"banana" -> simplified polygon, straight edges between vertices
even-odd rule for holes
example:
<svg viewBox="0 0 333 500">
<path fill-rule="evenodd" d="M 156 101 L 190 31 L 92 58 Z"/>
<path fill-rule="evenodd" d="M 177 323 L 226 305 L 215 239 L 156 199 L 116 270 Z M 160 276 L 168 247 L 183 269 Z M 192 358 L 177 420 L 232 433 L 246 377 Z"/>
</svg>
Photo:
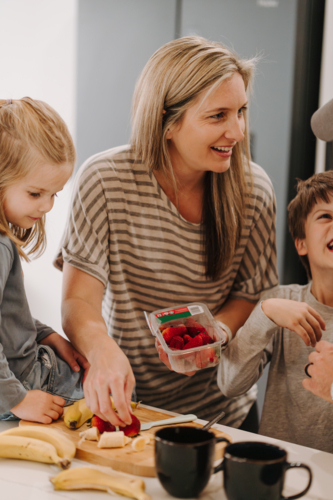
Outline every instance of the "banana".
<svg viewBox="0 0 333 500">
<path fill-rule="evenodd" d="M 49 427 L 44 426 L 32 425 L 25 426 L 12 428 L 1 433 L 0 436 L 10 435 L 13 436 L 20 436 L 37 439 L 47 442 L 54 446 L 56 450 L 59 457 L 62 458 L 73 459 L 76 453 L 76 447 L 74 443 L 63 434 Z"/>
<path fill-rule="evenodd" d="M 64 469 L 67 469 L 71 463 L 67 458 L 62 458 L 57 455 L 56 448 L 50 443 L 29 437 L 6 435 L 0 435 L 0 458 L 10 458 L 27 460 L 46 463 L 53 463 Z"/>
<path fill-rule="evenodd" d="M 68 408 L 64 415 L 64 421 L 67 427 L 71 429 L 76 429 L 82 426 L 85 422 L 93 417 L 93 413 L 91 411 L 87 406 L 84 398 L 77 401 L 72 405 Z"/>
<path fill-rule="evenodd" d="M 131 408 L 134 410 L 140 405 L 141 401 L 137 402 L 131 401 Z M 116 408 L 114 401 L 112 396 L 110 396 L 111 401 L 113 410 L 117 411 Z"/>
<path fill-rule="evenodd" d="M 61 472 L 57 476 L 50 478 L 55 490 L 69 490 L 94 489 L 106 491 L 110 493 L 110 491 L 132 498 L 139 500 L 151 500 L 151 497 L 145 493 L 145 484 L 143 480 L 132 476 L 114 471 L 107 473 L 100 471 L 97 469 L 86 467 L 80 467 Z"/>
</svg>

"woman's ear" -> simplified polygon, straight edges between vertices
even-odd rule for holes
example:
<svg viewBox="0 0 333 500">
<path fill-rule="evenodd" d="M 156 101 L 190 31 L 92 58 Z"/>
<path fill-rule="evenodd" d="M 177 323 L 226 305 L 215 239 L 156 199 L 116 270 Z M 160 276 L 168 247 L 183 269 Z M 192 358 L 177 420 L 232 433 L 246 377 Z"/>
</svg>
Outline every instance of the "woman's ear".
<svg viewBox="0 0 333 500">
<path fill-rule="evenodd" d="M 301 255 L 307 255 L 308 253 L 307 247 L 305 239 L 296 238 L 295 241 L 295 246 L 298 254 Z"/>
</svg>

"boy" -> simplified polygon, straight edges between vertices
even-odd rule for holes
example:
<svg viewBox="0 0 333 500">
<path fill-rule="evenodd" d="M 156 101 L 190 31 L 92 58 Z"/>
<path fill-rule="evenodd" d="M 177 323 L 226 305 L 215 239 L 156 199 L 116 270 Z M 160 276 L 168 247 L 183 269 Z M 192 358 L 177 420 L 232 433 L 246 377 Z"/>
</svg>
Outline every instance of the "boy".
<svg viewBox="0 0 333 500">
<path fill-rule="evenodd" d="M 298 193 L 288 206 L 288 225 L 298 253 L 307 271 L 310 282 L 304 286 L 296 285 L 278 286 L 264 294 L 249 318 L 223 353 L 219 369 L 218 379 L 219 387 L 227 397 L 234 397 L 247 391 L 260 377 L 266 364 L 270 361 L 270 367 L 259 433 L 264 435 L 333 453 L 333 427 L 325 425 L 333 420 L 333 406 L 328 402 L 317 398 L 302 387 L 304 368 L 308 361 L 309 347 L 315 345 L 321 338 L 324 329 L 323 339 L 333 342 L 333 170 L 312 176 L 308 181 L 299 181 L 297 189 Z"/>
</svg>

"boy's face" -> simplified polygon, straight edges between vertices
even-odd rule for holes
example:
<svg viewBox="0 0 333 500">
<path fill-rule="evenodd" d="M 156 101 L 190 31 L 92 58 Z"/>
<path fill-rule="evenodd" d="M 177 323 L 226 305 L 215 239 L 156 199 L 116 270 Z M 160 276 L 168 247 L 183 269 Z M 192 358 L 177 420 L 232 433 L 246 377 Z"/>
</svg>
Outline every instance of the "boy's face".
<svg viewBox="0 0 333 500">
<path fill-rule="evenodd" d="M 333 272 L 333 194 L 329 194 L 329 204 L 319 198 L 306 219 L 305 226 L 305 239 L 296 239 L 295 243 L 297 251 L 299 255 L 307 255 L 311 269 L 312 277 L 315 278 L 318 273 L 326 273 L 331 269 Z"/>
</svg>

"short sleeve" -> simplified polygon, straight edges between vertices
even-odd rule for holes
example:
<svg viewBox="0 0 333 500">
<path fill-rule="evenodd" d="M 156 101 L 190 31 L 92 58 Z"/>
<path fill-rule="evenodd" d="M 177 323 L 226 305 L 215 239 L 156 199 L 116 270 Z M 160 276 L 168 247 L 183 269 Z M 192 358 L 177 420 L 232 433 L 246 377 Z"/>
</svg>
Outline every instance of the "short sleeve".
<svg viewBox="0 0 333 500">
<path fill-rule="evenodd" d="M 103 182 L 103 172 L 109 171 L 112 176 L 112 170 L 106 162 L 104 163 L 93 163 L 87 166 L 83 165 L 78 173 L 74 187 L 68 220 L 59 252 L 54 262 L 55 267 L 61 270 L 64 261 L 81 270 L 97 278 L 106 286 L 109 274 L 109 225 L 107 205 Z"/>
<path fill-rule="evenodd" d="M 255 302 L 258 300 L 263 292 L 272 288 L 278 284 L 276 241 L 276 203 L 274 190 L 270 180 L 265 172 L 259 167 L 255 165 L 252 190 L 250 194 L 247 198 L 245 224 L 244 230 L 242 236 L 245 247 L 244 251 L 242 255 L 242 260 L 230 295 L 235 298 L 243 298 Z"/>
</svg>

